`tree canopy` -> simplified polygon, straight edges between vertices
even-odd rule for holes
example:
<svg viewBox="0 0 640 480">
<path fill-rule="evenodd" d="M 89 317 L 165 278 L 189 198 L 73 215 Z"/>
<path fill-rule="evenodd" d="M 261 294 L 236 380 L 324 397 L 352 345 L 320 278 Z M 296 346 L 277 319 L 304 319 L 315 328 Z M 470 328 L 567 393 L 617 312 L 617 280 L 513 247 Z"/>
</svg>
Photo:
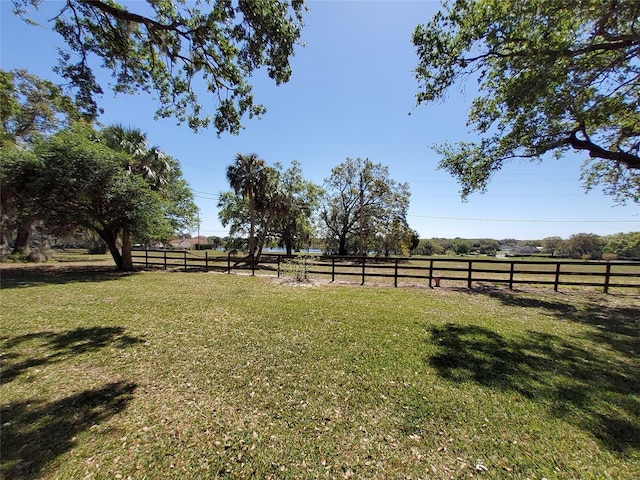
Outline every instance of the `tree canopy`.
<svg viewBox="0 0 640 480">
<path fill-rule="evenodd" d="M 228 167 L 227 174 L 234 192 L 222 192 L 218 203 L 220 220 L 224 226 L 230 225 L 230 235 L 249 233 L 249 253 L 254 252 L 254 262 L 258 260 L 265 245 L 270 238 L 279 240 L 289 255 L 295 249 L 301 247 L 304 240 L 309 241 L 311 237 L 313 211 L 318 202 L 320 191 L 319 187 L 303 178 L 300 164 L 294 161 L 289 169 L 283 171 L 281 164 L 277 163 L 272 167 L 268 166 L 254 154 L 246 155 L 238 154 L 235 163 Z"/>
<path fill-rule="evenodd" d="M 583 165 L 582 181 L 586 190 L 599 185 L 618 202 L 629 200 L 640 202 L 640 62 L 639 2 L 634 0 L 456 0 L 444 2 L 444 8 L 427 23 L 416 28 L 413 37 L 419 60 L 415 73 L 420 85 L 417 104 L 440 100 L 453 85 L 467 79 L 476 79 L 479 85 L 480 96 L 473 100 L 468 121 L 481 137 L 480 141 L 435 146 L 435 150 L 441 157 L 440 166 L 458 178 L 463 198 L 475 191 L 485 191 L 492 175 L 511 159 L 522 158 L 539 161 L 548 151 L 560 157 L 572 148 L 588 156 Z"/>
<path fill-rule="evenodd" d="M 43 222 L 49 232 L 66 233 L 80 227 L 95 231 L 106 243 L 119 269 L 128 270 L 133 268 L 131 260 L 131 240 L 145 243 L 154 240 L 168 240 L 176 231 L 193 225 L 197 208 L 193 202 L 192 194 L 175 159 L 164 156 L 163 161 L 168 167 L 162 172 L 163 180 L 158 182 L 157 177 L 142 173 L 136 166 L 144 164 L 149 152 L 132 153 L 113 145 L 114 129 L 107 128 L 104 132 L 98 131 L 83 123 L 77 123 L 50 136 L 41 138 L 29 148 L 0 148 L 0 177 L 3 191 L 16 192 L 3 199 L 3 212 L 15 212 L 15 218 L 23 223 L 37 220 Z M 118 241 L 123 245 L 120 251 Z"/>
<path fill-rule="evenodd" d="M 269 183 L 269 179 L 271 167 L 267 167 L 264 160 L 260 159 L 257 154 L 253 153 L 247 155 L 237 154 L 234 163 L 227 168 L 227 178 L 236 195 L 240 195 L 247 202 L 249 219 L 249 246 L 248 248 L 250 256 L 255 254 L 255 232 L 257 205 L 256 207 L 257 198 L 266 193 Z"/>
<path fill-rule="evenodd" d="M 254 0 L 250 1 L 206 0 L 195 2 L 147 0 L 143 2 L 123 2 L 95 0 L 69 0 L 60 3 L 61 7 L 54 19 L 53 29 L 62 36 L 68 48 L 59 50 L 59 63 L 54 69 L 75 87 L 77 101 L 86 113 L 95 117 L 100 112 L 96 97 L 103 93 L 103 87 L 95 77 L 95 60 L 101 61 L 101 66 L 111 72 L 113 79 L 112 88 L 117 93 L 154 92 L 158 99 L 157 117 L 173 117 L 196 130 L 213 126 L 219 134 L 225 131 L 237 133 L 241 127 L 242 117 L 263 114 L 265 107 L 254 102 L 252 87 L 247 80 L 255 71 L 264 67 L 276 84 L 287 82 L 291 74 L 290 58 L 301 33 L 303 8 L 303 0 Z M 30 7 L 38 8 L 43 0 L 12 0 L 15 12 L 26 19 Z M 196 92 L 201 85 L 211 94 L 207 100 L 202 100 Z"/>
<path fill-rule="evenodd" d="M 8 248 L 8 231 L 16 231 L 13 253 L 29 254 L 29 238 L 34 222 L 38 221 L 37 187 L 33 181 L 45 166 L 35 158 L 30 149 L 35 142 L 69 125 L 83 116 L 71 98 L 65 95 L 59 87 L 24 70 L 5 71 L 0 69 L 0 229 L 1 233 L 0 248 Z"/>
<path fill-rule="evenodd" d="M 327 246 L 341 255 L 357 253 L 361 255 L 378 246 L 383 250 L 402 250 L 402 243 L 410 244 L 413 231 L 409 229 L 406 219 L 409 202 L 410 192 L 406 183 L 398 183 L 389 177 L 388 168 L 380 164 L 375 164 L 367 159 L 355 159 L 347 158 L 343 163 L 333 168 L 330 175 L 325 181 L 325 193 L 324 204 L 321 210 L 320 217 L 326 230 Z M 394 245 L 388 243 L 392 238 Z"/>
<path fill-rule="evenodd" d="M 8 71 L 0 70 L 0 141 L 4 147 L 5 143 L 19 144 L 31 143 L 41 136 L 52 133 L 70 124 L 71 121 L 81 119 L 81 114 L 71 98 L 65 95 L 60 87 L 49 81 L 40 78 L 23 69 Z"/>
<path fill-rule="evenodd" d="M 291 255 L 295 249 L 300 249 L 309 244 L 314 232 L 314 219 L 322 191 L 320 187 L 305 179 L 299 162 L 293 161 L 290 168 L 284 171 L 280 176 L 280 190 L 283 207 L 282 215 L 277 218 L 277 223 L 275 227 L 279 233 L 287 254 Z M 276 164 L 276 168 L 281 169 L 280 165 Z"/>
<path fill-rule="evenodd" d="M 150 146 L 145 132 L 135 128 L 126 128 L 121 125 L 113 125 L 103 128 L 99 133 L 98 140 L 113 151 L 126 154 L 121 163 L 120 167 L 127 176 L 140 179 L 144 188 L 153 192 L 156 196 L 155 208 L 160 208 L 159 217 L 153 221 L 153 229 L 143 217 L 139 225 L 125 224 L 120 228 L 122 245 L 122 262 L 117 264 L 124 270 L 133 270 L 131 251 L 131 234 L 133 233 L 138 241 L 147 243 L 151 240 L 166 240 L 175 233 L 194 224 L 197 211 L 190 188 L 184 179 L 178 161 L 162 152 L 157 146 Z M 106 240 L 111 249 L 110 240 Z"/>
</svg>

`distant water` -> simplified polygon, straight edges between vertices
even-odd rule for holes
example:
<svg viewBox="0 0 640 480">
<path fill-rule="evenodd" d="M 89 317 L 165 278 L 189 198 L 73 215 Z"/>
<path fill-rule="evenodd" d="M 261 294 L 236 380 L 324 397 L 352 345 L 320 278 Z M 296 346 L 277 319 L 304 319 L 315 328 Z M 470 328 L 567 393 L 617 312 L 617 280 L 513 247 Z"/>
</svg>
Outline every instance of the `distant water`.
<svg viewBox="0 0 640 480">
<path fill-rule="evenodd" d="M 278 253 L 285 254 L 286 252 L 287 251 L 283 248 L 279 247 L 275 248 L 265 248 L 263 249 L 263 253 Z M 316 248 L 312 248 L 310 249 L 303 249 L 298 252 L 294 252 L 294 254 L 297 253 L 304 253 L 321 254 L 323 253 L 321 249 Z"/>
</svg>

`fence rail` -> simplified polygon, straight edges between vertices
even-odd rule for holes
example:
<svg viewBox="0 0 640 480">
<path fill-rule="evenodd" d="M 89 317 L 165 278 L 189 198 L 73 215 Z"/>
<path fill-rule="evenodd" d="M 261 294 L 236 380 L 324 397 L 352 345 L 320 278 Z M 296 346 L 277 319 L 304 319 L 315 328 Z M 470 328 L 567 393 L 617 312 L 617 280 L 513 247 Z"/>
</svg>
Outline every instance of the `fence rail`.
<svg viewBox="0 0 640 480">
<path fill-rule="evenodd" d="M 640 262 L 598 261 L 494 259 L 458 259 L 434 257 L 422 258 L 388 257 L 383 258 L 330 256 L 312 257 L 303 255 L 289 256 L 278 254 L 263 254 L 259 263 L 249 261 L 245 258 L 229 254 L 225 256 L 207 251 L 138 250 L 133 252 L 134 264 L 150 268 L 215 271 L 230 273 L 234 271 L 244 271 L 268 273 L 278 277 L 291 271 L 291 264 L 303 268 L 305 277 L 331 277 L 331 282 L 345 278 L 358 278 L 363 285 L 368 278 L 389 279 L 396 288 L 401 279 L 423 282 L 430 287 L 445 285 L 471 287 L 475 283 L 507 284 L 510 289 L 519 284 L 549 285 L 556 291 L 561 286 L 601 287 L 606 294 L 612 288 L 640 288 Z"/>
</svg>

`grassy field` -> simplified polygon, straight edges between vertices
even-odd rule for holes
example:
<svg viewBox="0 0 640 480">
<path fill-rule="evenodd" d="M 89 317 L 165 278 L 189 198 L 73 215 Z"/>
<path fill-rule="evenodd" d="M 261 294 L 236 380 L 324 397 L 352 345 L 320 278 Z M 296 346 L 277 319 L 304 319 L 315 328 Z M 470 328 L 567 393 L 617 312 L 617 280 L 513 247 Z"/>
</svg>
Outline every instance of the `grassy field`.
<svg viewBox="0 0 640 480">
<path fill-rule="evenodd" d="M 3 267 L 0 317 L 2 365 L 2 475 L 8 479 L 149 478 L 405 478 L 640 479 L 640 300 L 635 295 L 606 295 L 590 292 L 514 291 L 490 288 L 472 290 L 305 285 L 270 278 L 210 273 L 148 272 L 120 275 L 107 266 L 90 269 L 81 264 L 61 268 Z"/>
</svg>

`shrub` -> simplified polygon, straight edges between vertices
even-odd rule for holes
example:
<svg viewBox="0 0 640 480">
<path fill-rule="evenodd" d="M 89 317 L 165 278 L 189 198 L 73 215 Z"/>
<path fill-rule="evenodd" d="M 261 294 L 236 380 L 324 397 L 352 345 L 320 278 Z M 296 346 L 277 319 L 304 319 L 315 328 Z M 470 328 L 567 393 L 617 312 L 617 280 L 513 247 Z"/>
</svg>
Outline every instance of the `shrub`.
<svg viewBox="0 0 640 480">
<path fill-rule="evenodd" d="M 313 256 L 297 256 L 285 260 L 280 267 L 282 276 L 290 277 L 299 282 L 307 281 L 308 275 L 312 267 L 317 262 L 317 257 Z"/>
</svg>

